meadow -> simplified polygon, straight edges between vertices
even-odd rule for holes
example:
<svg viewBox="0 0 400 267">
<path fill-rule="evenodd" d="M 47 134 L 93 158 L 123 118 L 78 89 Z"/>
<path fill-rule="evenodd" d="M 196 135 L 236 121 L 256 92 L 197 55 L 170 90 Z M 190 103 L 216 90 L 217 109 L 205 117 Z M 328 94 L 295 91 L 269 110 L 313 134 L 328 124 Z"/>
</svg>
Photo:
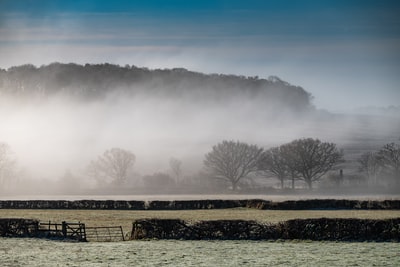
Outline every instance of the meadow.
<svg viewBox="0 0 400 267">
<path fill-rule="evenodd" d="M 119 266 L 331 266 L 400 266 L 400 247 L 399 243 L 383 242 L 379 243 L 373 242 L 322 242 L 300 241 L 187 241 L 165 240 L 138 241 L 101 243 L 97 242 L 90 242 L 86 243 L 54 241 L 42 239 L 18 238 L 0 238 L 0 265 L 5 267 L 32 266 Z"/>
</svg>

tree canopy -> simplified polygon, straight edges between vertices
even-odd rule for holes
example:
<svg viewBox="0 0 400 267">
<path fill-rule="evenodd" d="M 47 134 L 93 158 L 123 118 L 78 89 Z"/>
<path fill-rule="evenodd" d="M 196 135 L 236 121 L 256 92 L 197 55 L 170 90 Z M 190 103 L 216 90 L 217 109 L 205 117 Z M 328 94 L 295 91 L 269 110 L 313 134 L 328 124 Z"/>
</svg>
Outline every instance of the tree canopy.
<svg viewBox="0 0 400 267">
<path fill-rule="evenodd" d="M 136 157 L 132 152 L 123 149 L 117 148 L 113 148 L 105 151 L 103 155 L 99 156 L 97 160 L 91 162 L 88 167 L 88 173 L 96 179 L 101 183 L 104 183 L 108 181 L 112 181 L 110 182 L 117 185 L 122 185 L 127 178 L 129 169 L 134 165 Z"/>
<path fill-rule="evenodd" d="M 358 160 L 359 165 L 359 169 L 361 172 L 365 172 L 367 179 L 375 184 L 377 183 L 377 177 L 380 172 L 381 172 L 382 168 L 382 162 L 380 157 L 378 153 L 376 152 L 366 152 L 362 154 L 361 155 Z"/>
<path fill-rule="evenodd" d="M 246 177 L 251 173 L 257 171 L 260 158 L 264 150 L 255 145 L 249 145 L 249 144 L 237 141 L 227 141 L 225 140 L 213 147 L 211 152 L 207 153 L 205 156 L 204 164 L 208 172 L 216 178 L 221 178 L 230 182 L 233 190 L 236 190 L 240 180 Z"/>
<path fill-rule="evenodd" d="M 391 143 L 390 144 L 386 144 L 378 153 L 381 163 L 383 168 L 389 172 L 389 174 L 394 180 L 397 186 L 400 186 L 400 144 Z"/>
<path fill-rule="evenodd" d="M 284 181 L 290 176 L 291 170 L 289 164 L 287 155 L 285 154 L 285 150 L 282 145 L 281 147 L 276 147 L 269 149 L 265 151 L 260 159 L 258 168 L 267 175 L 271 174 L 275 176 L 280 182 L 282 190 L 284 187 Z"/>
<path fill-rule="evenodd" d="M 343 156 L 334 143 L 322 142 L 318 139 L 308 138 L 303 139 L 298 139 L 293 141 L 288 144 L 288 148 L 292 151 L 289 156 L 289 161 L 293 162 L 292 168 L 297 174 L 299 178 L 305 181 L 310 189 L 312 188 L 312 183 L 320 179 L 329 171 L 334 167 L 343 161 Z"/>
</svg>

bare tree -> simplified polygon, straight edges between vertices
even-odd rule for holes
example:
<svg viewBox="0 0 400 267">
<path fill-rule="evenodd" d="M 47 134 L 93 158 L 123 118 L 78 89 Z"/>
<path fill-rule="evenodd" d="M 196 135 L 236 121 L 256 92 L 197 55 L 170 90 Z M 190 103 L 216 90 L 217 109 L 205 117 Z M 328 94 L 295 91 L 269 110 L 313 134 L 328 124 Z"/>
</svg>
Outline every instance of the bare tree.
<svg viewBox="0 0 400 267">
<path fill-rule="evenodd" d="M 16 162 L 14 158 L 14 155 L 9 145 L 5 143 L 0 143 L 0 188 L 4 188 L 9 180 L 11 179 L 14 174 L 15 168 L 15 164 Z"/>
<path fill-rule="evenodd" d="M 282 156 L 284 159 L 288 170 L 288 174 L 291 180 L 291 185 L 292 189 L 295 189 L 295 181 L 300 175 L 297 170 L 296 168 L 297 164 L 296 157 L 297 157 L 296 150 L 293 143 L 287 143 L 280 146 L 280 149 Z"/>
<path fill-rule="evenodd" d="M 289 177 L 290 173 L 290 169 L 289 169 L 287 157 L 285 157 L 284 151 L 281 150 L 281 147 L 274 147 L 264 152 L 261 157 L 259 163 L 259 170 L 267 175 L 273 174 L 280 182 L 281 188 L 284 189 L 284 181 Z"/>
<path fill-rule="evenodd" d="M 237 141 L 238 142 L 230 141 L 224 141 L 212 147 L 212 151 L 205 155 L 204 164 L 208 172 L 216 178 L 220 178 L 229 181 L 232 185 L 232 189 L 236 191 L 238 183 L 241 179 L 258 170 L 258 165 L 264 149 L 258 147 L 255 145 L 251 145 Z"/>
<path fill-rule="evenodd" d="M 293 171 L 295 171 L 299 176 L 299 178 L 305 181 L 310 189 L 312 189 L 312 183 L 319 180 L 329 171 L 334 167 L 343 161 L 343 156 L 334 143 L 322 142 L 317 139 L 307 138 L 305 139 L 301 139 L 295 140 L 288 144 L 288 148 L 293 152 L 291 157 Z"/>
<path fill-rule="evenodd" d="M 182 175 L 182 171 L 181 167 L 183 162 L 177 159 L 172 157 L 173 158 L 170 158 L 169 164 L 176 181 L 176 183 L 179 183 L 180 180 Z"/>
<path fill-rule="evenodd" d="M 91 161 L 88 167 L 88 174 L 94 177 L 99 181 L 103 183 L 108 180 L 117 185 L 121 185 L 126 181 L 129 169 L 133 167 L 136 157 L 132 152 L 118 148 L 114 148 L 105 151 L 96 161 Z"/>
<path fill-rule="evenodd" d="M 373 182 L 375 185 L 377 182 L 377 175 L 381 172 L 382 168 L 382 161 L 380 158 L 379 154 L 376 152 L 366 152 L 362 154 L 358 160 L 359 166 L 360 164 L 359 169 L 361 172 L 365 172 L 366 175 L 368 180 Z"/>
<path fill-rule="evenodd" d="M 400 144 L 391 143 L 390 144 L 386 144 L 378 153 L 379 156 L 383 167 L 384 168 L 390 171 L 397 186 L 399 186 L 400 184 Z"/>
</svg>

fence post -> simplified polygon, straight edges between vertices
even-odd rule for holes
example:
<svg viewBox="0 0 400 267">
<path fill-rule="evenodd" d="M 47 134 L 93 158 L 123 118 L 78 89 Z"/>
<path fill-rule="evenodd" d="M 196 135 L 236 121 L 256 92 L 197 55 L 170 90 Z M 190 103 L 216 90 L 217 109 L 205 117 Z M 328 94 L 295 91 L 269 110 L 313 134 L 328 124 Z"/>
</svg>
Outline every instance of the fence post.
<svg viewBox="0 0 400 267">
<path fill-rule="evenodd" d="M 87 241 L 86 234 L 86 227 L 84 223 L 80 223 L 80 229 L 81 235 L 81 239 L 86 242 Z"/>
<path fill-rule="evenodd" d="M 64 220 L 62 223 L 62 233 L 64 238 L 67 238 L 67 224 Z"/>
<path fill-rule="evenodd" d="M 122 241 L 125 241 L 125 239 L 123 231 L 122 226 L 120 226 L 120 229 L 122 237 Z"/>
</svg>

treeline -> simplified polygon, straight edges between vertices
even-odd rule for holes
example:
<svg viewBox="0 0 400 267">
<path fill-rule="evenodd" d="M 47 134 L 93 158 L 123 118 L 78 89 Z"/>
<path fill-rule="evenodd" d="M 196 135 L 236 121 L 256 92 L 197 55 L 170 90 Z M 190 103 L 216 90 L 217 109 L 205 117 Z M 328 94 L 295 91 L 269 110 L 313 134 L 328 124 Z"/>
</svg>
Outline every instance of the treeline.
<svg viewBox="0 0 400 267">
<path fill-rule="evenodd" d="M 277 107 L 285 108 L 297 111 L 303 111 L 312 108 L 311 95 L 299 86 L 294 86 L 276 77 L 271 77 L 267 79 L 261 79 L 257 77 L 252 77 L 218 74 L 207 74 L 191 71 L 181 68 L 152 70 L 131 65 L 121 66 L 110 64 L 85 64 L 85 65 L 53 63 L 39 67 L 31 65 L 24 65 L 10 68 L 6 70 L 0 68 L 0 94 L 21 97 L 45 97 L 62 94 L 88 100 L 101 98 L 113 93 L 135 96 L 142 94 L 161 97 L 169 97 L 190 98 L 197 101 L 201 100 L 216 101 L 222 102 L 233 97 L 260 99 Z"/>
<path fill-rule="evenodd" d="M 345 160 L 343 151 L 339 149 L 335 143 L 326 142 L 312 138 L 295 139 L 279 146 L 265 149 L 256 145 L 238 141 L 229 141 L 225 140 L 213 146 L 211 150 L 204 156 L 203 169 L 193 178 L 201 181 L 188 181 L 182 170 L 182 160 L 170 158 L 170 173 L 157 172 L 151 175 L 142 176 L 144 186 L 148 188 L 161 188 L 166 191 L 174 187 L 185 184 L 192 186 L 198 186 L 207 182 L 215 186 L 228 187 L 235 192 L 243 189 L 248 181 L 271 179 L 278 179 L 281 189 L 285 189 L 286 182 L 290 181 L 291 189 L 302 187 L 304 183 L 309 189 L 313 188 L 314 184 L 323 180 L 329 180 L 331 186 L 340 187 L 346 178 Z M 376 186 L 384 186 L 392 188 L 400 188 L 400 145 L 392 143 L 386 145 L 376 152 L 365 153 L 358 158 L 359 168 L 358 175 L 364 178 L 365 185 Z M 134 164 L 136 158 L 132 152 L 117 148 L 106 151 L 95 160 L 90 163 L 88 169 L 88 174 L 104 186 L 111 185 L 122 186 L 129 178 L 130 169 Z"/>
<path fill-rule="evenodd" d="M 266 150 L 255 145 L 251 145 L 243 142 L 225 141 L 214 146 L 211 151 L 205 156 L 204 165 L 211 174 L 217 178 L 221 178 L 230 182 L 234 191 L 236 189 L 241 180 L 252 174 L 260 175 L 273 176 L 280 180 L 282 190 L 283 188 L 285 179 L 291 179 L 292 183 L 292 189 L 295 189 L 295 180 L 303 180 L 311 190 L 313 183 L 320 180 L 330 171 L 344 161 L 342 152 L 338 150 L 335 143 L 323 142 L 318 139 L 308 138 L 298 139 L 286 144 Z"/>
<path fill-rule="evenodd" d="M 279 181 L 281 189 L 284 189 L 286 181 L 290 181 L 292 190 L 296 188 L 296 183 L 301 182 L 305 183 L 309 189 L 313 189 L 313 184 L 320 181 L 329 179 L 332 186 L 339 187 L 344 183 L 345 175 L 345 160 L 343 151 L 339 149 L 335 143 L 326 142 L 312 138 L 303 138 L 294 140 L 276 147 L 265 149 L 256 145 L 237 141 L 224 141 L 212 147 L 212 151 L 205 155 L 204 165 L 210 176 L 218 179 L 222 179 L 230 183 L 232 189 L 236 190 L 241 182 L 249 177 L 258 177 L 273 178 Z M 385 186 L 396 190 L 400 190 L 400 144 L 391 143 L 383 146 L 379 151 L 367 152 L 358 157 L 359 170 L 358 174 L 366 185 L 374 187 Z"/>
<path fill-rule="evenodd" d="M 229 141 L 225 140 L 213 146 L 211 150 L 204 156 L 203 167 L 196 175 L 188 176 L 183 172 L 182 161 L 175 158 L 170 158 L 170 170 L 146 175 L 138 175 L 134 168 L 136 157 L 133 152 L 119 148 L 111 148 L 88 163 L 81 177 L 76 177 L 69 170 L 64 176 L 62 182 L 67 182 L 71 184 L 78 183 L 84 180 L 95 181 L 96 189 L 103 193 L 132 193 L 137 192 L 168 193 L 188 193 L 203 192 L 214 193 L 229 190 L 236 192 L 254 191 L 261 192 L 263 181 L 279 181 L 279 189 L 284 190 L 288 188 L 293 190 L 306 187 L 312 189 L 323 182 L 331 188 L 338 188 L 344 185 L 346 179 L 353 179 L 354 174 L 346 175 L 346 168 L 343 151 L 337 148 L 336 144 L 312 138 L 303 138 L 271 148 L 263 148 L 257 145 L 238 141 Z M 397 192 L 400 188 L 400 144 L 391 143 L 384 146 L 378 151 L 364 153 L 358 159 L 359 168 L 357 176 L 362 177 L 363 185 L 373 188 L 389 188 L 391 192 Z M 12 180 L 17 178 L 16 159 L 9 146 L 4 143 L 0 143 L 0 184 L 2 189 Z M 252 188 L 248 187 L 249 180 L 252 184 Z M 352 187 L 360 186 L 360 183 Z M 138 184 L 137 178 L 141 180 Z"/>
</svg>

